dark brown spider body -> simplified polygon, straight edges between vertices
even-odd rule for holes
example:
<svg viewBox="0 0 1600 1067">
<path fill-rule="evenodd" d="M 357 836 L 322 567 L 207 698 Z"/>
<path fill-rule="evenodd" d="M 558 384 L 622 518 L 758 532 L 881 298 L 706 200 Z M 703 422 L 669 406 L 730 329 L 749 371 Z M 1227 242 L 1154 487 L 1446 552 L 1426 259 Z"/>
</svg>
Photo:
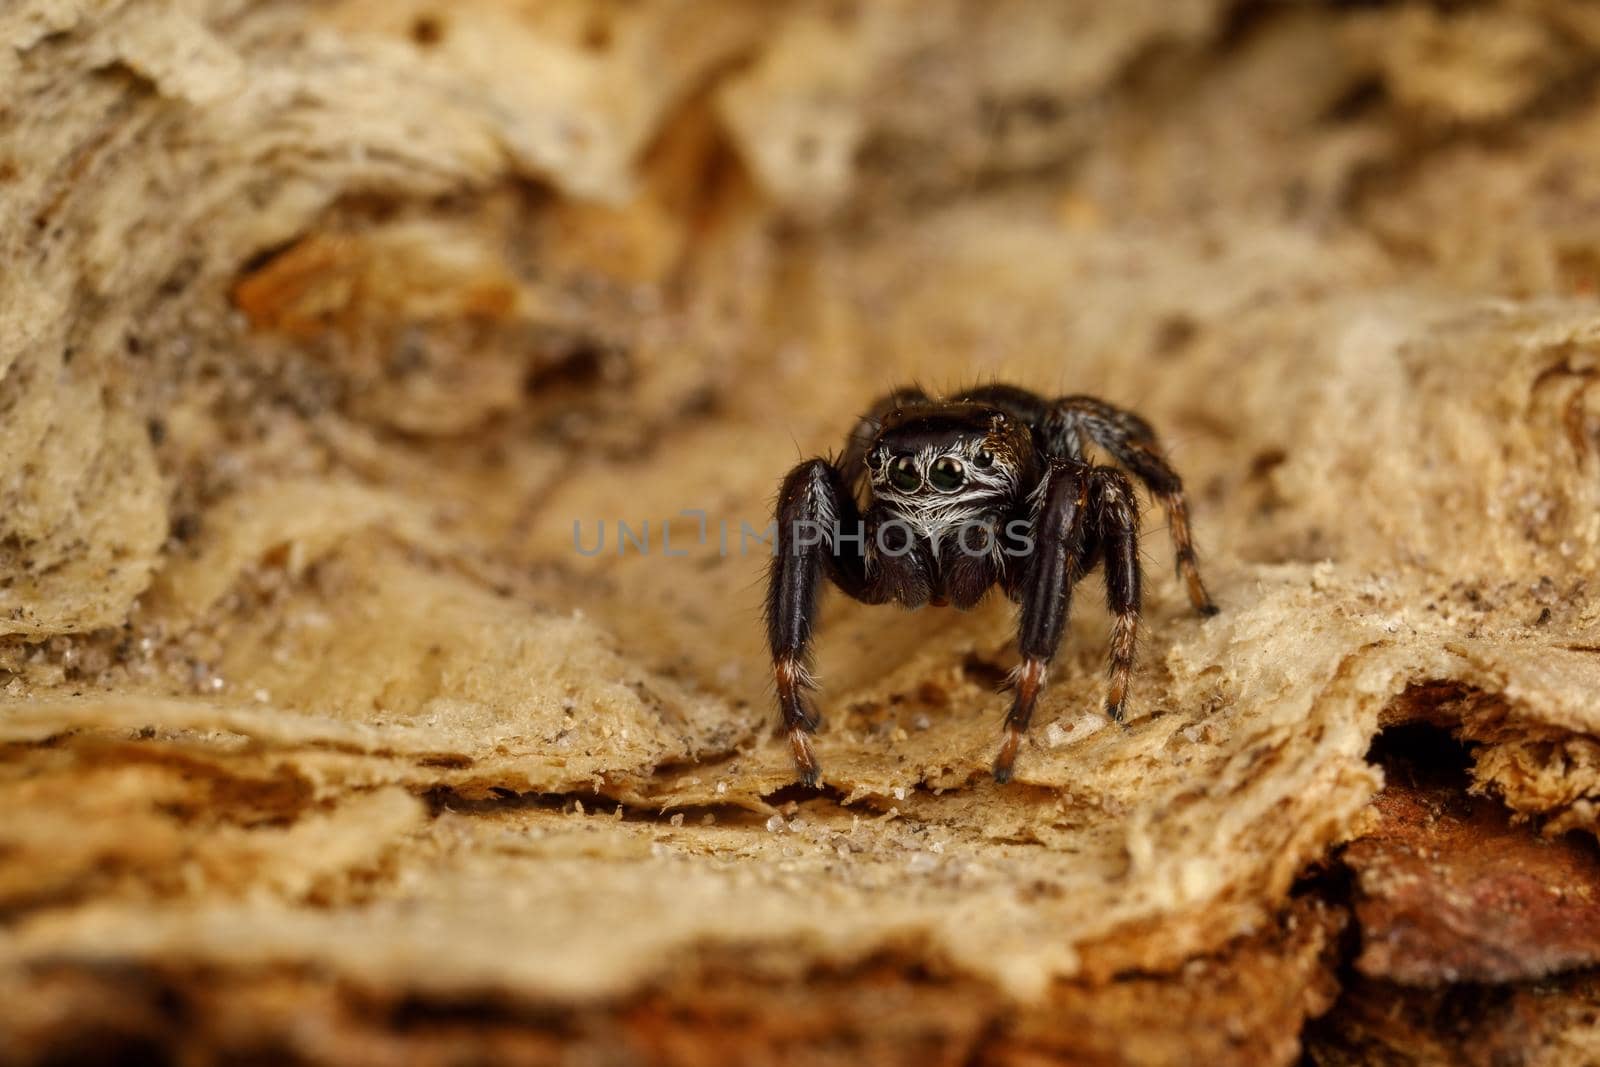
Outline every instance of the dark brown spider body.
<svg viewBox="0 0 1600 1067">
<path fill-rule="evenodd" d="M 997 584 L 1020 606 L 1019 647 L 1022 657 L 994 777 L 1006 782 L 1065 627 L 1073 584 L 1096 566 L 1105 566 L 1107 601 L 1113 617 L 1107 714 L 1119 722 L 1132 668 L 1140 602 L 1137 501 L 1129 479 L 1117 468 L 1089 464 L 1084 454 L 1090 440 L 1142 481 L 1167 510 L 1179 571 L 1197 611 L 1216 612 L 1198 573 L 1181 481 L 1162 455 L 1152 429 L 1139 417 L 1086 396 L 1049 400 L 1012 386 L 990 385 L 937 402 L 913 387 L 888 394 L 858 421 L 838 462 L 815 458 L 799 465 L 784 479 L 777 506 L 777 537 L 766 606 L 778 699 L 798 770 L 807 785 L 821 778 L 809 737 L 818 723 L 803 694 L 813 686 L 807 668 L 818 593 L 824 577 L 863 603 L 973 607 Z"/>
</svg>

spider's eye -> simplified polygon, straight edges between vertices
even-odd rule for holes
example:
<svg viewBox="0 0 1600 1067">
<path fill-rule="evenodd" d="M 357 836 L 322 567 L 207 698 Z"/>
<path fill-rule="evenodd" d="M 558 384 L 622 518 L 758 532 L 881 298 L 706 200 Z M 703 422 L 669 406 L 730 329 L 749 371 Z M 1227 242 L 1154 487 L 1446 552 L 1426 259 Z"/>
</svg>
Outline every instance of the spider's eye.
<svg viewBox="0 0 1600 1067">
<path fill-rule="evenodd" d="M 909 456 L 901 456 L 890 466 L 888 477 L 891 484 L 897 489 L 908 492 L 916 490 L 921 486 L 922 480 L 914 462 Z"/>
<path fill-rule="evenodd" d="M 866 454 L 864 462 L 869 469 L 876 471 L 882 467 L 884 458 L 883 454 L 877 450 L 873 450 Z"/>
<path fill-rule="evenodd" d="M 976 453 L 973 459 L 974 466 L 980 469 L 988 469 L 994 464 L 994 454 L 987 449 L 982 449 Z"/>
<path fill-rule="evenodd" d="M 959 461 L 946 455 L 935 462 L 929 472 L 929 482 L 935 489 L 948 492 L 959 488 L 964 482 L 964 468 Z"/>
</svg>

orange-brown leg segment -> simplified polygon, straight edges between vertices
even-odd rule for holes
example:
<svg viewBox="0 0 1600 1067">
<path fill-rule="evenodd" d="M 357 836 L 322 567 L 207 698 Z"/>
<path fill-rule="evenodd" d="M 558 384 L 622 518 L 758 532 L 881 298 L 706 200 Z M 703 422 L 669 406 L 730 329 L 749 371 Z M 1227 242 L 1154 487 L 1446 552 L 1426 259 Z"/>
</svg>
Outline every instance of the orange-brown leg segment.
<svg viewBox="0 0 1600 1067">
<path fill-rule="evenodd" d="M 1203 615 L 1214 615 L 1219 611 L 1206 589 L 1199 573 L 1197 557 L 1192 540 L 1186 499 L 1181 489 L 1159 496 L 1168 517 L 1170 533 L 1175 552 L 1177 571 L 1185 583 L 1188 596 L 1194 608 Z"/>
<path fill-rule="evenodd" d="M 804 784 L 815 787 L 820 781 L 820 770 L 811 741 L 811 734 L 817 728 L 818 718 L 808 704 L 804 691 L 815 687 L 802 663 L 793 656 L 781 656 L 775 660 L 774 671 L 778 701 L 797 772 Z"/>
<path fill-rule="evenodd" d="M 1044 686 L 1049 665 L 1044 659 L 1028 658 L 1020 665 L 1013 678 L 1014 694 L 1013 702 L 1005 722 L 1002 744 L 994 764 L 993 773 L 997 782 L 1004 783 L 1011 779 L 1016 758 L 1033 713 L 1038 697 Z"/>
<path fill-rule="evenodd" d="M 1141 574 L 1138 556 L 1139 544 L 1139 515 L 1131 484 L 1121 473 L 1108 468 L 1095 468 L 1091 476 L 1091 507 L 1095 514 L 1104 562 L 1107 606 L 1112 616 L 1110 648 L 1109 685 L 1106 702 L 1106 714 L 1114 721 L 1121 723 L 1133 668 L 1141 602 Z"/>
</svg>

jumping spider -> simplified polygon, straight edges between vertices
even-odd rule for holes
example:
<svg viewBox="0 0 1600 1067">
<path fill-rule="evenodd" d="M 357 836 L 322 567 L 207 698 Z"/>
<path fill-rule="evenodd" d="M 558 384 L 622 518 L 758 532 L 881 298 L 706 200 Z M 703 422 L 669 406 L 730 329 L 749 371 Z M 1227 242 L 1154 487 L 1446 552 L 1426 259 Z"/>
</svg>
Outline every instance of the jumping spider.
<svg viewBox="0 0 1600 1067">
<path fill-rule="evenodd" d="M 991 384 L 936 401 L 915 387 L 896 390 L 878 401 L 856 424 L 838 461 L 808 459 L 789 472 L 778 494 L 776 548 L 769 579 L 766 615 L 779 704 L 798 772 L 806 785 L 817 786 L 821 774 L 809 737 L 819 723 L 803 692 L 814 685 L 806 668 L 822 577 L 864 603 L 973 607 L 997 582 L 1020 607 L 1019 646 L 1022 660 L 1013 677 L 1015 690 L 993 774 L 1006 783 L 1064 629 L 1074 583 L 1102 563 L 1112 624 L 1107 715 L 1120 723 L 1133 663 L 1140 604 L 1139 511 L 1132 485 L 1120 469 L 1088 463 L 1083 448 L 1090 440 L 1138 478 L 1165 507 L 1179 572 L 1195 610 L 1209 616 L 1217 611 L 1200 578 L 1181 480 L 1163 456 L 1152 427 L 1138 416 L 1084 395 L 1049 400 L 1017 387 Z"/>
</svg>

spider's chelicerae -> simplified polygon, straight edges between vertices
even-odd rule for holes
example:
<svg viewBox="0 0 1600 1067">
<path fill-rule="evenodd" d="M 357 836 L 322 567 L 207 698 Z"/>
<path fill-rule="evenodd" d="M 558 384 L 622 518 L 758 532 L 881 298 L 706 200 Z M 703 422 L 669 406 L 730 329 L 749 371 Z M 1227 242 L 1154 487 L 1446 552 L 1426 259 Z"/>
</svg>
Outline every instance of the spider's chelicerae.
<svg viewBox="0 0 1600 1067">
<path fill-rule="evenodd" d="M 817 458 L 798 464 L 783 481 L 777 503 L 777 539 L 765 607 L 779 703 L 798 772 L 813 787 L 821 777 L 810 736 L 819 721 L 808 703 L 810 643 L 823 576 L 861 602 L 973 607 L 995 583 L 1020 605 L 1019 646 L 1021 658 L 993 776 L 1007 782 L 1062 634 L 1075 582 L 1102 563 L 1112 624 L 1107 715 L 1120 722 L 1132 667 L 1140 606 L 1139 509 L 1132 486 L 1121 470 L 1088 462 L 1084 449 L 1091 441 L 1141 481 L 1166 509 L 1179 572 L 1195 610 L 1208 615 L 1217 611 L 1199 576 L 1181 480 L 1164 457 L 1151 427 L 1140 417 L 1085 395 L 1049 400 L 1017 387 L 993 383 L 937 401 L 916 388 L 899 389 L 881 399 L 857 422 L 837 462 Z"/>
</svg>

